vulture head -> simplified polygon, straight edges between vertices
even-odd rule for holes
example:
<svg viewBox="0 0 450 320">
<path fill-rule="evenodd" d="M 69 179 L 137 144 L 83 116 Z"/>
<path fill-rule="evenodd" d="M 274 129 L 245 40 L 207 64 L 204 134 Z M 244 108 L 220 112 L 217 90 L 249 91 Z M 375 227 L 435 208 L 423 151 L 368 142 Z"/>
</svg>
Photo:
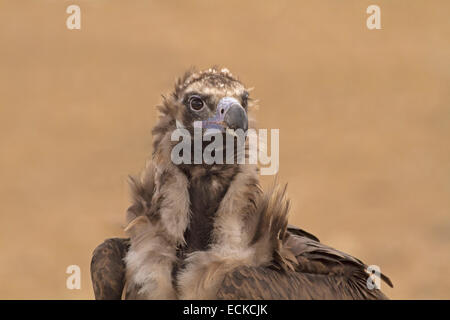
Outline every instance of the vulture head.
<svg viewBox="0 0 450 320">
<path fill-rule="evenodd" d="M 197 145 L 192 141 L 196 136 L 196 132 L 200 134 L 200 142 L 198 146 L 202 152 L 211 141 L 215 142 L 215 146 L 221 144 L 222 156 L 226 150 L 227 140 L 233 139 L 235 152 L 238 144 L 239 135 L 244 141 L 250 122 L 248 112 L 251 101 L 249 97 L 249 92 L 241 82 L 227 69 L 211 68 L 201 72 L 189 71 L 177 81 L 173 93 L 168 97 L 164 97 L 163 104 L 158 108 L 161 112 L 161 118 L 153 130 L 154 140 L 154 153 L 166 152 L 165 157 L 171 149 L 165 147 L 169 146 L 173 147 L 178 141 L 168 141 L 168 135 L 177 129 L 183 129 L 188 132 L 191 140 L 191 151 L 190 163 L 200 164 L 194 161 L 194 149 Z M 219 133 L 222 137 L 221 142 L 214 141 Z M 207 135 L 212 135 L 214 138 L 203 139 Z"/>
</svg>

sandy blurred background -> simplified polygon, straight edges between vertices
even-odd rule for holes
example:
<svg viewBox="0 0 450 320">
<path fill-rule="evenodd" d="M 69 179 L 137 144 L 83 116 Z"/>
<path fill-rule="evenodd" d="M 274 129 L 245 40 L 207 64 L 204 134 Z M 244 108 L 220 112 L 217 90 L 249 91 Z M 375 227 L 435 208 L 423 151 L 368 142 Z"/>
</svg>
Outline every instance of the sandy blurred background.
<svg viewBox="0 0 450 320">
<path fill-rule="evenodd" d="M 394 281 L 395 288 L 381 287 L 392 298 L 450 298 L 450 38 L 449 1 L 376 0 L 332 1 L 208 1 L 120 1 L 116 0 L 66 1 L 56 0 L 26 1 L 0 0 L 0 226 L 0 298 L 7 299 L 93 299 L 89 270 L 91 251 L 106 237 L 123 236 L 122 225 L 128 203 L 127 174 L 138 174 L 151 150 L 151 130 L 156 118 L 155 106 L 172 87 L 174 79 L 190 66 L 206 68 L 214 64 L 225 65 L 255 91 L 251 94 L 260 100 L 257 116 L 261 128 L 280 128 L 280 181 L 289 183 L 289 194 L 293 201 L 290 221 L 315 234 L 325 243 L 359 257 L 368 264 L 375 264 Z M 82 290 L 66 290 L 66 267 L 72 264 L 80 265 L 82 273 Z M 66 7 L 78 3 L 82 11 L 81 31 L 66 29 Z M 380 4 L 382 29 L 371 31 L 366 28 L 367 5 Z M 273 178 L 264 177 L 265 185 Z"/>
</svg>

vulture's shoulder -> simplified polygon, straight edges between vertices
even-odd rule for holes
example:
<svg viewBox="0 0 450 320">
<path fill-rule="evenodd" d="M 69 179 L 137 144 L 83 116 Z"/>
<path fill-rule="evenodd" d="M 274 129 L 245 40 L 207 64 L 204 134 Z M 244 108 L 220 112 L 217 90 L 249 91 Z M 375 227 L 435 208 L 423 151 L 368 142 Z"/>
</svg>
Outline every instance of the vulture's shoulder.
<svg viewBox="0 0 450 320">
<path fill-rule="evenodd" d="M 106 240 L 94 250 L 91 262 L 91 276 L 95 297 L 98 300 L 117 300 L 121 299 L 125 278 L 125 263 L 123 259 L 125 256 L 129 248 L 129 239 L 116 238 L 112 238 Z"/>
<path fill-rule="evenodd" d="M 283 271 L 273 267 L 241 267 L 226 276 L 217 296 L 222 299 L 388 299 L 381 291 L 376 289 L 369 290 L 366 283 L 370 274 L 366 271 L 367 266 L 359 260 L 347 254 L 322 244 L 315 236 L 299 228 L 289 225 L 288 229 L 289 237 L 285 244 L 295 256 L 298 263 L 295 271 Z M 392 287 L 391 281 L 385 275 L 380 276 L 388 285 Z"/>
</svg>

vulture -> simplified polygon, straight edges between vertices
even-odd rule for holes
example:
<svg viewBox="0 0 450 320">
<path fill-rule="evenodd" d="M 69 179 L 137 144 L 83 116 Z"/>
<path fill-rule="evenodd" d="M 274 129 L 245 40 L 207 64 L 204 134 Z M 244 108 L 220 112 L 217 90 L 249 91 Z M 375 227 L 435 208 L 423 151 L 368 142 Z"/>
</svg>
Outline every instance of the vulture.
<svg viewBox="0 0 450 320">
<path fill-rule="evenodd" d="M 181 128 L 193 140 L 199 123 L 202 134 L 212 128 L 226 139 L 238 130 L 246 132 L 255 125 L 248 113 L 255 101 L 249 97 L 249 90 L 226 68 L 214 67 L 204 71 L 190 70 L 177 80 L 174 91 L 161 102 L 159 119 L 153 130 L 153 152 L 140 176 L 129 178 L 132 202 L 126 213 L 126 238 L 107 239 L 94 250 L 91 262 L 91 276 L 96 299 L 299 299 L 388 299 L 381 291 L 368 284 L 375 275 L 392 287 L 391 281 L 384 274 L 374 275 L 366 264 L 350 255 L 323 244 L 313 235 L 299 228 L 288 225 L 289 201 L 286 194 L 286 187 L 275 182 L 267 191 L 260 187 L 258 166 L 247 161 L 216 162 L 194 161 L 195 155 L 183 149 L 180 154 L 185 161 L 174 161 L 173 151 L 179 141 L 173 139 L 173 132 Z M 237 149 L 223 143 L 222 151 L 232 148 L 234 160 L 241 154 Z M 244 154 L 244 160 L 248 159 L 248 138 Z M 203 152 L 207 146 L 202 142 L 199 147 Z"/>
</svg>

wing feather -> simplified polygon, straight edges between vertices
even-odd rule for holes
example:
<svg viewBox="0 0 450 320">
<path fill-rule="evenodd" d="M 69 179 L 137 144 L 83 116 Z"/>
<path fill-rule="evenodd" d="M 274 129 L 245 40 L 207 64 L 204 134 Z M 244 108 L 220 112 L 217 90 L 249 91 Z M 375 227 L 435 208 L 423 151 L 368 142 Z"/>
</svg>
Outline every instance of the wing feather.
<svg viewBox="0 0 450 320">
<path fill-rule="evenodd" d="M 218 293 L 218 298 L 223 299 L 334 299 L 338 300 L 345 299 L 388 299 L 381 291 L 376 289 L 370 290 L 367 286 L 367 280 L 369 275 L 366 271 L 367 266 L 359 260 L 347 254 L 322 244 L 312 235 L 296 227 L 293 233 L 291 225 L 288 231 L 290 235 L 286 244 L 296 257 L 298 264 L 295 271 L 276 270 L 268 267 L 241 267 L 226 276 Z M 388 285 L 392 286 L 391 281 L 384 275 L 380 276 Z"/>
<path fill-rule="evenodd" d="M 98 300 L 120 300 L 123 292 L 125 276 L 125 264 L 123 260 L 129 247 L 129 239 L 111 238 L 113 239 L 107 239 L 94 250 L 91 262 L 91 277 L 93 285 L 95 298 Z"/>
</svg>

